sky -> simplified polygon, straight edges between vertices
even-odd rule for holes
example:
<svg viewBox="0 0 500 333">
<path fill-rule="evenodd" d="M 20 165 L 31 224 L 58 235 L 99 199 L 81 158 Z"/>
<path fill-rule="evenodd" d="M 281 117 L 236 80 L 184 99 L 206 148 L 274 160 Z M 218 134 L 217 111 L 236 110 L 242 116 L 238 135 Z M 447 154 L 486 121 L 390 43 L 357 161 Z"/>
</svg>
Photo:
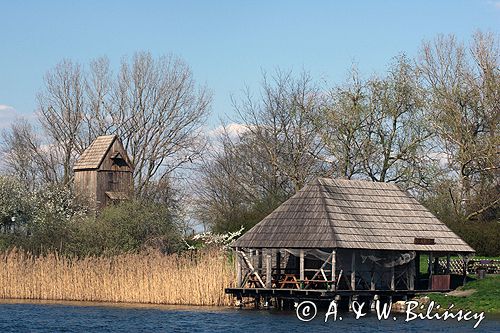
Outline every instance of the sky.
<svg viewBox="0 0 500 333">
<path fill-rule="evenodd" d="M 148 51 L 155 55 L 173 54 L 182 58 L 192 69 L 195 80 L 211 89 L 214 97 L 208 127 L 215 128 L 222 119 L 235 119 L 230 96 L 239 97 L 246 85 L 256 93 L 264 70 L 270 72 L 278 68 L 297 71 L 303 70 L 310 71 L 314 78 L 336 84 L 345 80 L 348 70 L 354 62 L 365 75 L 384 71 L 393 56 L 403 52 L 411 57 L 416 56 L 422 41 L 432 39 L 439 34 L 455 34 L 459 40 L 467 41 L 477 29 L 488 32 L 500 33 L 500 0 L 410 1 L 235 1 L 147 1 L 94 1 L 44 1 L 0 0 L 0 128 L 5 128 L 17 117 L 25 117 L 33 120 L 36 107 L 36 96 L 42 87 L 44 74 L 63 59 L 71 59 L 87 65 L 91 59 L 106 55 L 116 69 L 124 56 L 131 56 L 137 51 Z"/>
</svg>

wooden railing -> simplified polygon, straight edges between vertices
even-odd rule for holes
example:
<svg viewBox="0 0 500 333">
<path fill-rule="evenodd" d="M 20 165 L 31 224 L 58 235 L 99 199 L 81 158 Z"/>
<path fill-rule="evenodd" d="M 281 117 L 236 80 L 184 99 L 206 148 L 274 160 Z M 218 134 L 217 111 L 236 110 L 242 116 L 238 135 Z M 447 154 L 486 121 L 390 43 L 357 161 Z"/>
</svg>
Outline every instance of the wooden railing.
<svg viewBox="0 0 500 333">
<path fill-rule="evenodd" d="M 467 266 L 467 274 L 474 274 L 480 269 L 484 269 L 487 274 L 500 274 L 500 260 L 480 259 L 470 259 Z M 456 274 L 463 274 L 463 263 L 462 259 L 451 259 L 450 262 L 450 272 Z M 440 267 L 444 270 L 446 268 L 447 262 L 446 258 L 440 258 L 439 263 Z"/>
</svg>

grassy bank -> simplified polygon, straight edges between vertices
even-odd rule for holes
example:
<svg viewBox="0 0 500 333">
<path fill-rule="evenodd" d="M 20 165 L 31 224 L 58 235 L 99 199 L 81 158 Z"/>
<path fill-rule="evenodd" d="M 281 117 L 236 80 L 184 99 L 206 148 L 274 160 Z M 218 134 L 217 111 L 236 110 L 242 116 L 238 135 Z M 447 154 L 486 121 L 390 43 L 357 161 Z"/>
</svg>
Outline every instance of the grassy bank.
<svg viewBox="0 0 500 333">
<path fill-rule="evenodd" d="M 225 288 L 234 284 L 234 271 L 225 253 L 217 251 L 202 252 L 196 254 L 188 253 L 181 255 L 163 255 L 158 253 L 146 254 L 126 254 L 109 257 L 88 257 L 80 259 L 63 257 L 53 254 L 40 257 L 35 257 L 23 252 L 13 250 L 8 252 L 0 253 L 0 298 L 34 299 L 43 300 L 70 300 L 104 302 L 117 302 L 196 305 L 230 305 L 231 299 L 223 293 Z"/>
<path fill-rule="evenodd" d="M 454 309 L 466 309 L 478 312 L 483 311 L 491 313 L 500 313 L 500 278 L 499 274 L 494 276 L 488 276 L 484 279 L 470 282 L 450 294 L 452 295 L 440 294 L 429 294 L 430 299 L 441 305 L 442 308 L 446 308 L 451 304 L 455 304 Z M 457 296 L 461 294 L 464 296 Z"/>
</svg>

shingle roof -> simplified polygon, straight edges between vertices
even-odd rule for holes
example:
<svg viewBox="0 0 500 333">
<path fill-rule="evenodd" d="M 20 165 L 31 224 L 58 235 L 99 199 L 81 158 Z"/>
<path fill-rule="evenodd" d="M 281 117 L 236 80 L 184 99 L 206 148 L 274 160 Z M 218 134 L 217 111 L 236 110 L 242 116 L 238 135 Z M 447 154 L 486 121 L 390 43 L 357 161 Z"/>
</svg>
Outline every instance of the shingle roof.
<svg viewBox="0 0 500 333">
<path fill-rule="evenodd" d="M 266 248 L 349 248 L 391 250 L 444 251 L 457 252 L 475 252 L 469 246 L 414 198 L 394 184 L 363 181 L 320 178 L 313 183 L 306 186 L 233 243 L 233 247 Z M 414 244 L 421 240 L 434 241 L 433 245 Z"/>
<path fill-rule="evenodd" d="M 113 135 L 106 136 L 100 136 L 95 139 L 92 143 L 83 153 L 75 164 L 74 170 L 91 169 L 97 169 L 100 165 L 117 136 Z"/>
</svg>

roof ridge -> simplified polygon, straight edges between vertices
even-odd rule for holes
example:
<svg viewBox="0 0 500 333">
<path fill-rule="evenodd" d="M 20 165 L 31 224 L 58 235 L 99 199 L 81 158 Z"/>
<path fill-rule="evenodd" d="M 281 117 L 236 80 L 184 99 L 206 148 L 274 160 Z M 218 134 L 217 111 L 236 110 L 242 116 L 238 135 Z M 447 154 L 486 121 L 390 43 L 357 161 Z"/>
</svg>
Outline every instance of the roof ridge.
<svg viewBox="0 0 500 333">
<path fill-rule="evenodd" d="M 337 238 L 336 234 L 336 229 L 332 219 L 331 218 L 330 213 L 327 209 L 327 205 L 324 191 L 321 188 L 325 186 L 321 183 L 320 179 L 325 179 L 323 178 L 319 178 L 318 177 L 317 182 L 319 189 L 322 205 L 322 207 L 326 215 L 329 226 L 332 230 L 332 237 L 334 241 L 333 247 L 337 247 L 338 238 Z"/>
</svg>

